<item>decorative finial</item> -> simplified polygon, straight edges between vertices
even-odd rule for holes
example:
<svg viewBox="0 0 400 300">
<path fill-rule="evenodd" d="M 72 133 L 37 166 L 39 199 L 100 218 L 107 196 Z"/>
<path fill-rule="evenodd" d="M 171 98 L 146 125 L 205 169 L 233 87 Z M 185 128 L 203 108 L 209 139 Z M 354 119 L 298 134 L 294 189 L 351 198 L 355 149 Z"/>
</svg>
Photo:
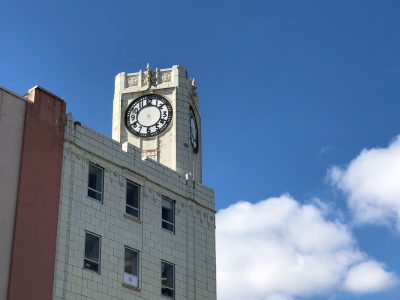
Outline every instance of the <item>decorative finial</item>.
<svg viewBox="0 0 400 300">
<path fill-rule="evenodd" d="M 149 90 L 152 84 L 151 71 L 150 65 L 148 62 L 146 67 L 147 69 L 146 79 L 147 77 L 147 87 Z"/>
<path fill-rule="evenodd" d="M 197 95 L 197 91 L 196 82 L 194 78 L 193 78 L 191 82 L 192 90 L 193 95 L 195 96 Z"/>
</svg>

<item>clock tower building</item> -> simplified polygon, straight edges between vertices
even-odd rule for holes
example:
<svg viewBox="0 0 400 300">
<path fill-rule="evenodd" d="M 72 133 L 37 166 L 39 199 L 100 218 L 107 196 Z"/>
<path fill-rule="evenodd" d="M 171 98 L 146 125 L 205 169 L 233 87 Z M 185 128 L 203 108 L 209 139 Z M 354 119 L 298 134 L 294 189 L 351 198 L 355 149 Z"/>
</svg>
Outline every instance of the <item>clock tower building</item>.
<svg viewBox="0 0 400 300">
<path fill-rule="evenodd" d="M 134 73 L 120 73 L 116 76 L 113 109 L 113 120 L 112 135 L 113 139 L 121 143 L 128 142 L 141 149 L 143 158 L 150 158 L 174 170 L 190 179 L 198 182 L 202 182 L 201 141 L 201 124 L 195 80 L 189 78 L 187 72 L 183 67 L 175 65 L 170 68 L 151 70 L 148 63 L 147 70 Z"/>
<path fill-rule="evenodd" d="M 180 66 L 151 70 L 149 64 L 145 70 L 134 73 L 121 73 L 116 76 L 113 106 L 112 138 L 90 128 L 70 114 L 65 114 L 66 104 L 64 100 L 39 86 L 32 88 L 24 98 L 0 86 L 0 132 L 0 155 L 0 219 L 5 226 L 0 226 L 0 260 L 0 299 L 15 300 L 23 299 L 62 300 L 78 299 L 95 300 L 129 299 L 216 300 L 215 208 L 214 191 L 202 183 L 201 154 L 201 125 L 195 81 L 189 78 L 185 69 Z"/>
</svg>

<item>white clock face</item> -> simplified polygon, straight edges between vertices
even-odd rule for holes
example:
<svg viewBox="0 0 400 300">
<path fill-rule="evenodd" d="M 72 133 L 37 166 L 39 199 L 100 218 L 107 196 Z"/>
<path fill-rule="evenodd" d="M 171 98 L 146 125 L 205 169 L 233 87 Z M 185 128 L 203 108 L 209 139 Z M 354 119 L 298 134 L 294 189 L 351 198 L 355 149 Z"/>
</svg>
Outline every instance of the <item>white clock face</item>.
<svg viewBox="0 0 400 300">
<path fill-rule="evenodd" d="M 173 113 L 171 104 L 167 99 L 157 94 L 147 94 L 149 95 L 144 95 L 132 101 L 132 102 L 128 107 L 125 114 L 125 125 L 128 131 L 133 134 L 140 137 L 150 137 L 158 135 L 166 129 L 171 122 Z"/>
<path fill-rule="evenodd" d="M 199 141 L 198 136 L 198 132 L 197 123 L 194 111 L 193 110 L 191 106 L 190 108 L 190 138 L 194 153 L 198 153 L 199 144 L 198 146 Z"/>
</svg>

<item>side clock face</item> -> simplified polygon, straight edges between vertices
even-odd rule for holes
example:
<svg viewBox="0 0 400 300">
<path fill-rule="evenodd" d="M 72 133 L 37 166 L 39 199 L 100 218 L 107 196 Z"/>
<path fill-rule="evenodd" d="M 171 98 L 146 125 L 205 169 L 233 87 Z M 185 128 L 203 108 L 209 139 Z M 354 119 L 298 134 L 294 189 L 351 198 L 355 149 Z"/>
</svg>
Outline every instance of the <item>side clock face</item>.
<svg viewBox="0 0 400 300">
<path fill-rule="evenodd" d="M 125 126 L 129 132 L 136 136 L 143 137 L 150 137 L 158 135 L 166 129 L 171 122 L 173 113 L 172 106 L 168 100 L 160 95 L 156 94 L 147 94 L 149 95 L 144 95 L 132 101 L 126 110 L 125 117 Z"/>
<path fill-rule="evenodd" d="M 198 153 L 199 146 L 198 129 L 197 123 L 196 119 L 195 114 L 192 107 L 190 107 L 190 138 L 194 153 Z"/>
</svg>

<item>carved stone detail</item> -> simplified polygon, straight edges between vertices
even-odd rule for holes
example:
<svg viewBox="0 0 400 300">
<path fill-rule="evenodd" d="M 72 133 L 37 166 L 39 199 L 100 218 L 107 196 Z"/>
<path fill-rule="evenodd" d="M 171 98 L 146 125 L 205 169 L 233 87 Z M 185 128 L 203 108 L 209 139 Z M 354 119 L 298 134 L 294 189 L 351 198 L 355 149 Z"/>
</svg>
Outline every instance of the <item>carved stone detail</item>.
<svg viewBox="0 0 400 300">
<path fill-rule="evenodd" d="M 166 72 L 161 72 L 161 81 L 164 82 L 170 82 L 171 80 L 171 72 L 169 71 L 164 71 Z"/>
<path fill-rule="evenodd" d="M 148 79 L 146 75 L 142 77 L 144 78 L 143 79 L 142 86 L 145 85 L 147 85 L 148 81 Z"/>
<path fill-rule="evenodd" d="M 156 76 L 154 72 L 149 72 L 151 73 L 145 73 L 143 77 L 143 79 L 142 86 L 148 85 L 147 86 L 149 87 L 156 84 Z"/>
<path fill-rule="evenodd" d="M 128 77 L 128 87 L 134 86 L 138 86 L 138 77 L 137 75 L 133 75 L 135 76 Z"/>
</svg>

